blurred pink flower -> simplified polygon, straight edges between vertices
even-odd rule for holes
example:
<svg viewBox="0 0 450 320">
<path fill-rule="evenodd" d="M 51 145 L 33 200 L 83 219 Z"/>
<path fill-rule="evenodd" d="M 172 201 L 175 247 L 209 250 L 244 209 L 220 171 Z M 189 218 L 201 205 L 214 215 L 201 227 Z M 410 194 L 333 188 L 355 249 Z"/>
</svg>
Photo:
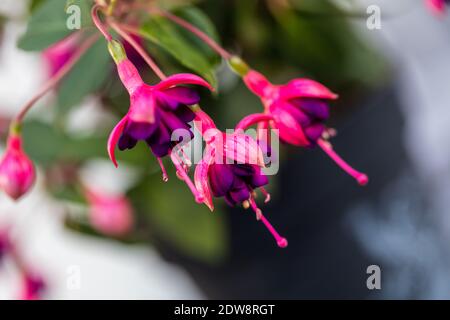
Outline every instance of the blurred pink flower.
<svg viewBox="0 0 450 320">
<path fill-rule="evenodd" d="M 43 51 L 43 56 L 48 66 L 49 70 L 49 75 L 50 77 L 56 74 L 68 61 L 72 57 L 75 52 L 77 48 L 79 37 L 79 33 L 74 33 L 69 36 L 50 46 L 50 47 Z"/>
<path fill-rule="evenodd" d="M 445 8 L 446 4 L 449 4 L 450 2 L 449 0 L 425 0 L 425 2 L 428 8 L 435 14 L 440 16 L 441 15 L 445 13 Z"/>
<path fill-rule="evenodd" d="M 101 233 L 112 236 L 121 236 L 125 235 L 131 231 L 133 226 L 134 220 L 132 206 L 126 197 L 122 195 L 109 195 L 101 192 L 86 188 L 85 193 L 89 208 L 89 219 L 93 227 Z"/>
<path fill-rule="evenodd" d="M 32 162 L 25 153 L 22 148 L 22 139 L 20 135 L 11 133 L 8 139 L 7 146 L 5 153 L 0 161 L 0 188 L 16 201 L 18 199 L 30 190 L 35 180 L 35 169 Z"/>
<path fill-rule="evenodd" d="M 20 295 L 19 300 L 38 300 L 42 299 L 42 294 L 46 286 L 44 281 L 42 277 L 37 274 L 29 272 L 25 272 L 22 276 L 22 286 Z"/>
</svg>

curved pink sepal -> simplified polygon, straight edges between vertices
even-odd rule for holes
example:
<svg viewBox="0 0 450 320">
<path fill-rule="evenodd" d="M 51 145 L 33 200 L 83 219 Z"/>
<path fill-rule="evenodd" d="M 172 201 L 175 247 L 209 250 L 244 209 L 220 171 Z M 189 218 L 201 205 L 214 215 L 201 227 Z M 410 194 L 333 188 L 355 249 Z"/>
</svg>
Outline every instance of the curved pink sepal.
<svg viewBox="0 0 450 320">
<path fill-rule="evenodd" d="M 115 148 L 124 129 L 127 120 L 127 116 L 125 116 L 125 117 L 121 119 L 117 125 L 114 128 L 109 136 L 107 146 L 108 154 L 115 167 L 119 167 L 115 157 Z"/>
<path fill-rule="evenodd" d="M 196 75 L 187 73 L 179 73 L 181 74 L 176 74 L 168 77 L 160 82 L 160 83 L 154 86 L 158 90 L 164 90 L 174 86 L 181 85 L 188 85 L 186 84 L 199 85 L 207 88 L 211 91 L 214 91 L 214 88 L 206 81 L 202 78 Z"/>
<path fill-rule="evenodd" d="M 256 114 L 251 114 L 243 118 L 237 125 L 235 129 L 236 130 L 245 130 L 250 127 L 261 122 L 267 122 L 273 120 L 273 118 L 270 114 L 258 113 Z"/>
<path fill-rule="evenodd" d="M 311 98 L 328 99 L 333 100 L 338 98 L 338 95 L 332 92 L 327 88 L 323 85 L 318 82 L 308 79 L 301 78 L 292 80 L 287 84 L 283 86 L 280 86 L 280 97 L 285 100 L 303 97 L 307 98 Z"/>
<path fill-rule="evenodd" d="M 204 155 L 201 161 L 197 164 L 194 175 L 194 179 L 195 185 L 198 191 L 202 194 L 204 198 L 204 202 L 211 211 L 215 210 L 213 205 L 211 191 L 209 185 L 208 175 L 208 171 L 210 166 L 214 161 L 214 154 L 213 149 L 207 147 L 205 151 Z"/>
<path fill-rule="evenodd" d="M 248 88 L 255 94 L 261 97 L 266 95 L 268 89 L 275 87 L 260 73 L 254 70 L 250 70 L 243 78 L 243 79 Z"/>
<path fill-rule="evenodd" d="M 302 128 L 296 119 L 287 111 L 281 106 L 283 105 L 274 106 L 272 113 L 275 121 L 274 122 L 276 127 L 279 131 L 279 135 L 281 139 L 287 143 L 301 147 L 308 146 L 310 143 L 306 137 L 304 132 Z"/>
<path fill-rule="evenodd" d="M 235 133 L 237 134 L 225 135 L 224 140 L 224 149 L 226 157 L 235 161 L 241 164 L 248 164 L 257 165 L 261 167 L 265 167 L 263 152 L 258 144 L 251 136 L 243 134 Z"/>
</svg>

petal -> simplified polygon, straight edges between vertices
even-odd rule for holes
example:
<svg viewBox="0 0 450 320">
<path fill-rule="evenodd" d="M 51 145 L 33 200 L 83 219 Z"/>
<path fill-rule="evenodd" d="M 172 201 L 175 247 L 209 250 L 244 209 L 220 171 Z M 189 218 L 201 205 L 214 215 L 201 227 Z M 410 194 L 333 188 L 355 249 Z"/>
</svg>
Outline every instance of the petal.
<svg viewBox="0 0 450 320">
<path fill-rule="evenodd" d="M 325 127 L 324 125 L 320 123 L 317 123 L 310 126 L 305 129 L 305 134 L 310 140 L 315 142 L 320 138 L 322 134 L 325 129 Z"/>
<path fill-rule="evenodd" d="M 183 73 L 179 74 L 176 74 L 168 77 L 155 86 L 154 88 L 162 91 L 178 85 L 189 85 L 187 84 L 198 85 L 203 86 L 207 88 L 211 91 L 214 91 L 213 87 L 210 84 L 200 77 L 193 74 Z"/>
<path fill-rule="evenodd" d="M 183 122 L 188 123 L 194 120 L 196 116 L 195 114 L 189 107 L 185 106 L 181 106 L 174 112 L 177 116 L 177 117 L 183 121 Z"/>
<path fill-rule="evenodd" d="M 241 164 L 253 164 L 258 165 L 263 167 L 265 166 L 263 154 L 257 142 L 250 136 L 243 134 L 230 134 L 226 135 L 225 134 L 224 149 L 226 157 L 235 161 Z"/>
<path fill-rule="evenodd" d="M 194 179 L 195 185 L 198 191 L 204 198 L 204 202 L 212 212 L 214 209 L 214 205 L 213 205 L 211 193 L 209 185 L 208 173 L 210 165 L 214 162 L 214 153 L 212 148 L 206 147 L 204 155 L 201 161 L 197 164 L 194 175 Z"/>
<path fill-rule="evenodd" d="M 337 99 L 338 96 L 332 92 L 327 88 L 321 84 L 313 80 L 307 79 L 294 79 L 286 85 L 280 87 L 280 95 L 282 99 L 287 100 L 302 97 L 316 98 L 325 99 Z"/>
<path fill-rule="evenodd" d="M 223 164 L 212 164 L 209 169 L 208 175 L 211 189 L 213 194 L 217 197 L 221 197 L 225 195 L 225 194 L 229 192 L 232 186 L 234 178 L 234 174 L 232 170 L 229 165 Z"/>
<path fill-rule="evenodd" d="M 131 118 L 128 122 L 124 131 L 124 135 L 125 134 L 134 140 L 145 140 L 151 136 L 155 131 L 158 127 L 156 123 L 152 123 L 144 122 L 132 121 Z"/>
<path fill-rule="evenodd" d="M 137 144 L 137 140 L 136 140 L 128 135 L 123 133 L 118 142 L 119 151 L 120 150 L 122 151 L 128 149 L 132 149 Z"/>
<path fill-rule="evenodd" d="M 243 78 L 243 79 L 248 88 L 255 94 L 260 97 L 263 97 L 268 94 L 269 91 L 275 87 L 260 73 L 256 71 L 252 70 L 251 69 Z"/>
<path fill-rule="evenodd" d="M 264 186 L 268 184 L 269 182 L 267 177 L 262 171 L 260 168 L 255 168 L 255 172 L 251 177 L 251 179 L 250 184 L 252 188 L 256 188 Z"/>
<path fill-rule="evenodd" d="M 313 99 L 298 99 L 289 101 L 306 113 L 311 116 L 317 119 L 324 120 L 328 119 L 329 117 L 329 107 L 327 103 L 321 100 Z"/>
<path fill-rule="evenodd" d="M 244 201 L 249 199 L 250 197 L 250 193 L 247 187 L 242 187 L 244 188 L 234 190 L 229 193 L 230 197 L 237 203 L 241 203 Z"/>
<path fill-rule="evenodd" d="M 286 111 L 286 108 L 282 107 L 276 107 L 272 109 L 272 114 L 274 118 L 275 127 L 279 130 L 279 135 L 282 140 L 287 143 L 298 146 L 306 146 L 310 144 L 304 133 L 302 128 L 295 117 L 293 117 L 290 113 Z"/>
<path fill-rule="evenodd" d="M 251 114 L 243 118 L 238 124 L 235 128 L 235 130 L 245 130 L 250 127 L 258 123 L 262 122 L 266 122 L 274 119 L 273 118 L 270 114 L 256 113 L 258 114 Z"/>
<path fill-rule="evenodd" d="M 168 89 L 161 91 L 162 94 L 167 96 L 171 99 L 175 100 L 179 103 L 186 105 L 194 105 L 200 102 L 200 97 L 198 93 L 194 90 L 190 88 L 184 87 L 173 87 Z"/>
<path fill-rule="evenodd" d="M 117 125 L 115 126 L 110 135 L 107 144 L 107 148 L 109 156 L 111 160 L 116 167 L 118 167 L 118 165 L 115 156 L 115 148 L 120 137 L 123 131 L 129 116 L 125 116 L 125 117 L 121 119 Z"/>
</svg>

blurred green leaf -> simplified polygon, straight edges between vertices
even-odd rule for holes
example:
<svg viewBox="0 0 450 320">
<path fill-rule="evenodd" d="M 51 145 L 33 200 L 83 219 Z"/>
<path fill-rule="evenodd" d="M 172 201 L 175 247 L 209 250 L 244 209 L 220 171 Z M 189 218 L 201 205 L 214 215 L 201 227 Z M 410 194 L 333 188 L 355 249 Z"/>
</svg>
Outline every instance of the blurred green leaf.
<svg viewBox="0 0 450 320">
<path fill-rule="evenodd" d="M 160 46 L 170 54 L 184 66 L 196 72 L 203 77 L 215 87 L 217 86 L 217 80 L 214 72 L 215 64 L 211 62 L 207 54 L 197 47 L 179 31 L 174 24 L 164 17 L 154 16 L 144 23 L 141 29 L 141 33 L 143 37 Z"/>
<path fill-rule="evenodd" d="M 25 34 L 20 39 L 18 43 L 19 48 L 28 51 L 38 51 L 46 49 L 51 45 L 64 38 L 74 31 L 67 28 L 67 20 L 69 16 L 66 12 L 66 1 L 60 0 L 47 0 L 43 2 L 39 1 L 32 4 L 32 14 L 29 20 Z M 90 17 L 90 9 L 92 2 L 91 0 L 74 0 L 73 4 L 78 5 L 81 10 L 81 22 L 82 28 L 91 24 Z"/>
<path fill-rule="evenodd" d="M 151 176 L 145 179 L 140 186 L 128 193 L 138 211 L 146 215 L 156 230 L 155 231 L 166 241 L 174 246 L 183 253 L 189 256 L 211 263 L 220 261 L 226 253 L 227 247 L 226 231 L 222 212 L 219 207 L 212 213 L 203 205 L 197 204 L 189 190 L 185 184 L 176 178 L 175 174 L 172 172 L 170 182 L 162 183 L 160 174 Z"/>
<path fill-rule="evenodd" d="M 70 108 L 82 102 L 83 99 L 88 95 L 100 89 L 110 74 L 111 70 L 111 59 L 108 53 L 104 39 L 99 39 L 84 55 L 75 65 L 68 75 L 63 80 L 58 90 L 58 111 L 65 114 Z"/>
</svg>

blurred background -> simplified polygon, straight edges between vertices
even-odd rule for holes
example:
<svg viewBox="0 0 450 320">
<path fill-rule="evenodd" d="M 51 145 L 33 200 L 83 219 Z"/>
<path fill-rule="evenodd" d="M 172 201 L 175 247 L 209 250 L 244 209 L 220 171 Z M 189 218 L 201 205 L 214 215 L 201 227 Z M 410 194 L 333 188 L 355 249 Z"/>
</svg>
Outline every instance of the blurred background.
<svg viewBox="0 0 450 320">
<path fill-rule="evenodd" d="M 53 94 L 47 96 L 31 114 L 24 128 L 25 149 L 38 166 L 38 181 L 33 191 L 17 204 L 0 194 L 0 227 L 10 228 L 11 238 L 20 249 L 29 265 L 46 280 L 44 299 L 248 299 L 347 298 L 378 299 L 400 298 L 450 299 L 450 220 L 448 216 L 450 193 L 450 146 L 445 142 L 450 135 L 448 102 L 450 98 L 450 17 L 432 15 L 421 0 L 375 1 L 281 0 L 163 1 L 178 14 L 202 27 L 226 47 L 240 54 L 256 69 L 266 74 L 274 83 L 284 83 L 295 77 L 310 77 L 323 83 L 341 96 L 333 106 L 329 125 L 339 132 L 332 142 L 337 151 L 353 165 L 371 176 L 369 185 L 361 189 L 318 149 L 302 150 L 288 146 L 282 146 L 280 173 L 270 179 L 271 202 L 262 209 L 277 228 L 290 241 L 287 249 L 279 249 L 255 217 L 241 208 L 230 208 L 219 200 L 215 214 L 196 204 L 185 186 L 170 171 L 171 180 L 163 184 L 156 162 L 144 146 L 119 154 L 120 168 L 115 170 L 107 158 L 105 146 L 108 133 L 128 107 L 126 94 L 120 87 L 102 41 L 88 52 L 90 60 L 80 62 Z M 260 103 L 208 48 L 166 21 L 151 19 L 146 24 L 148 37 L 143 40 L 149 51 L 168 73 L 183 71 L 196 72 L 219 84 L 219 95 L 203 98 L 202 105 L 223 129 L 233 127 L 243 116 L 261 110 Z M 55 7 L 55 0 L 29 1 L 2 0 L 0 5 L 0 131 L 5 138 L 9 120 L 49 76 L 49 66 L 39 47 L 30 42 L 29 16 Z M 133 206 L 135 226 L 126 236 L 109 237 L 89 225 L 87 202 L 76 188 L 80 181 L 110 194 L 126 193 Z M 17 299 L 20 280 L 17 271 L 7 259 L 0 269 L 0 299 Z M 381 270 L 381 290 L 368 290 L 366 268 L 377 264 Z M 366 8 L 376 4 L 381 10 L 381 29 L 368 30 Z M 182 59 L 165 41 L 155 41 L 155 35 L 177 35 L 176 45 L 186 54 Z M 196 55 L 208 62 L 202 65 L 194 64 Z M 77 287 L 72 285 L 74 274 L 79 279 Z M 146 77 L 150 83 L 156 81 L 150 73 Z"/>
</svg>

